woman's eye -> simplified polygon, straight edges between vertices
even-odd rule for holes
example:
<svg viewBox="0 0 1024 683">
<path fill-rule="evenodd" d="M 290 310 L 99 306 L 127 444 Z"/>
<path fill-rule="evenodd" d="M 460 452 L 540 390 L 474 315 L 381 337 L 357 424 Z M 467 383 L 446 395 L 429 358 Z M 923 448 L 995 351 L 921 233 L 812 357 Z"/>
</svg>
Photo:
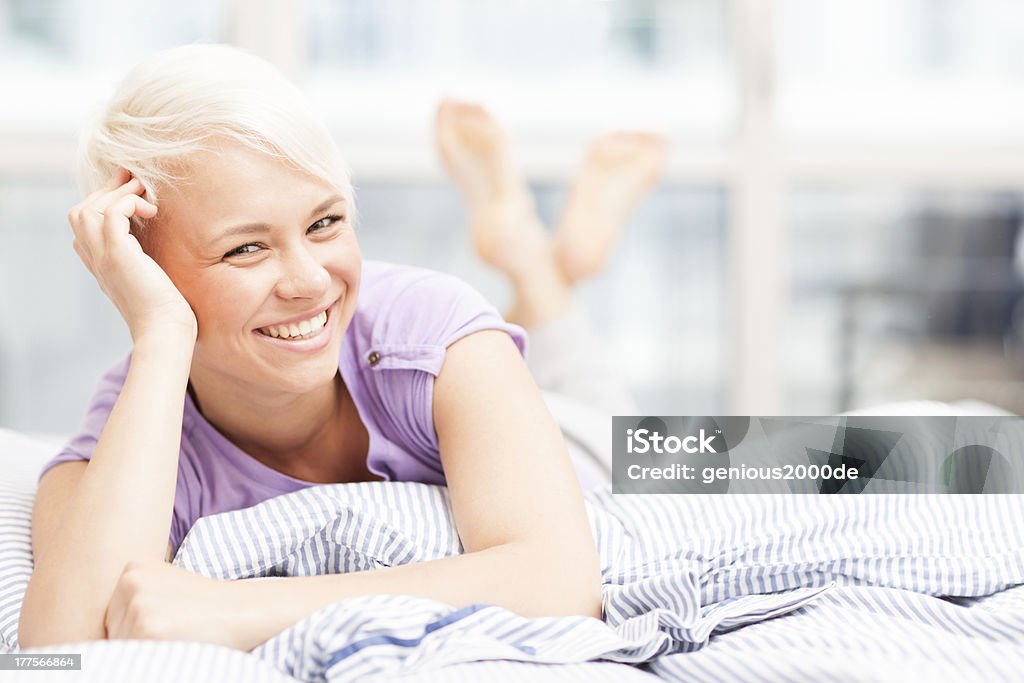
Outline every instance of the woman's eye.
<svg viewBox="0 0 1024 683">
<path fill-rule="evenodd" d="M 308 230 L 314 232 L 321 232 L 326 230 L 335 224 L 346 220 L 344 216 L 338 215 L 331 215 L 321 219 L 309 226 Z M 263 248 L 261 245 L 256 243 L 248 243 L 228 252 L 223 256 L 228 257 L 250 255 L 256 253 Z"/>
<path fill-rule="evenodd" d="M 310 226 L 308 230 L 315 231 L 321 231 L 326 229 L 338 222 L 344 221 L 344 217 L 336 215 L 330 215 L 332 216 L 327 216 L 317 221 Z"/>
<path fill-rule="evenodd" d="M 259 249 L 259 245 L 254 243 L 250 243 L 241 246 L 226 253 L 224 257 L 228 257 L 240 255 L 245 255 L 255 253 Z"/>
</svg>

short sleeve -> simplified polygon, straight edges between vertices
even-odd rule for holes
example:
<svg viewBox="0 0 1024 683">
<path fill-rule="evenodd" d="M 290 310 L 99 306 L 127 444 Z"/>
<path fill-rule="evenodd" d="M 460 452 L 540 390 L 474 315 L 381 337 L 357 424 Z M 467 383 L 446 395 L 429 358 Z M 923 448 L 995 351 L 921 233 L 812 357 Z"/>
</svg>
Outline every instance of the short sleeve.
<svg viewBox="0 0 1024 683">
<path fill-rule="evenodd" d="M 390 311 L 379 319 L 380 325 L 374 334 L 382 343 L 397 342 L 425 348 L 444 349 L 469 334 L 486 329 L 496 329 L 508 333 L 525 359 L 529 340 L 524 329 L 504 320 L 496 308 L 475 289 L 459 278 L 443 273 L 417 269 L 418 273 L 394 292 Z M 436 375 L 440 369 L 439 365 L 431 374 Z"/>
<path fill-rule="evenodd" d="M 392 267 L 387 272 L 371 272 L 372 290 L 364 300 L 366 320 L 372 320 L 370 335 L 357 335 L 366 346 L 358 350 L 358 364 L 370 394 L 368 403 L 380 408 L 382 430 L 388 438 L 402 446 L 434 474 L 441 474 L 437 435 L 433 423 L 433 384 L 443 365 L 447 348 L 472 333 L 489 329 L 502 331 L 508 334 L 524 358 L 528 350 L 528 336 L 520 326 L 506 322 L 495 307 L 471 286 L 456 277 L 429 270 L 405 267 Z"/>
<path fill-rule="evenodd" d="M 130 354 L 103 375 L 98 382 L 88 402 L 86 412 L 78 430 L 68 441 L 59 453 L 43 467 L 39 475 L 41 479 L 44 474 L 56 465 L 67 462 L 90 460 L 103 430 L 123 387 L 130 361 Z"/>
</svg>

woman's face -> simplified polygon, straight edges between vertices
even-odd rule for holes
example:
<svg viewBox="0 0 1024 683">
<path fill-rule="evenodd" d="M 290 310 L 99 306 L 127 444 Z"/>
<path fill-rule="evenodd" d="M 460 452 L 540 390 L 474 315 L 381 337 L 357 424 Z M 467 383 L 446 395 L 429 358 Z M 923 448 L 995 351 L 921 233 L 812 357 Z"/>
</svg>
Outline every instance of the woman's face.
<svg viewBox="0 0 1024 683">
<path fill-rule="evenodd" d="M 333 379 L 337 371 L 340 343 L 354 312 L 361 270 L 361 256 L 350 220 L 350 206 L 336 189 L 279 161 L 228 142 L 215 153 L 203 153 L 189 160 L 186 185 L 163 190 L 158 201 L 158 218 L 146 248 L 166 272 L 193 309 L 199 324 L 192 369 L 208 381 L 229 383 L 250 391 L 304 393 Z"/>
</svg>

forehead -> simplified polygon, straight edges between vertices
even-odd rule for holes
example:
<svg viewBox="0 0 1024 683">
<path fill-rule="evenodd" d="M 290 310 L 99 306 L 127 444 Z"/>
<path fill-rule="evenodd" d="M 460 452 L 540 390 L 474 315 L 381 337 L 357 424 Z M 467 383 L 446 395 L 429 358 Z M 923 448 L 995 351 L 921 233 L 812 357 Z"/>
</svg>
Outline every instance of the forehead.
<svg viewBox="0 0 1024 683">
<path fill-rule="evenodd" d="M 211 150 L 194 154 L 183 164 L 182 173 L 185 181 L 161 192 L 158 204 L 170 221 L 188 228 L 188 233 L 201 237 L 234 224 L 250 222 L 283 223 L 306 219 L 312 207 L 318 205 L 334 189 L 325 182 L 291 166 L 287 162 L 233 143 L 224 143 Z"/>
</svg>

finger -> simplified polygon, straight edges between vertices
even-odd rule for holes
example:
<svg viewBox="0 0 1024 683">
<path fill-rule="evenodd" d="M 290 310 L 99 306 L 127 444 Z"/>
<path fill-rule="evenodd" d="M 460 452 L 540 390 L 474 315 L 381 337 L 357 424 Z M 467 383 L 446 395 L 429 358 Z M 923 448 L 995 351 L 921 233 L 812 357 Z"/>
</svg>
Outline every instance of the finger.
<svg viewBox="0 0 1024 683">
<path fill-rule="evenodd" d="M 103 213 L 107 207 L 122 197 L 132 194 L 141 196 L 146 191 L 140 179 L 133 178 L 120 186 L 105 192 L 97 198 L 88 204 L 88 208 Z"/>
<path fill-rule="evenodd" d="M 102 234 L 107 246 L 120 237 L 127 236 L 130 231 L 130 224 L 129 220 L 134 214 L 144 218 L 151 218 L 157 214 L 157 206 L 134 194 L 129 194 L 121 197 L 105 209 L 102 226 Z"/>
<path fill-rule="evenodd" d="M 69 211 L 68 216 L 75 238 L 81 241 L 87 250 L 93 251 L 97 242 L 103 240 L 103 226 L 106 216 L 106 212 L 109 207 L 105 203 L 101 205 L 78 205 Z M 114 198 L 115 201 L 120 198 Z"/>
<path fill-rule="evenodd" d="M 68 219 L 78 237 L 83 228 L 92 233 L 96 232 L 102 222 L 102 218 L 108 206 L 123 196 L 130 194 L 141 195 L 144 191 L 144 187 L 138 179 L 133 178 L 113 190 L 105 190 L 95 193 L 88 198 L 71 209 L 68 214 Z"/>
<path fill-rule="evenodd" d="M 119 187 L 133 178 L 131 171 L 124 168 L 116 168 L 109 178 L 97 189 L 83 198 L 80 204 L 87 204 L 93 201 L 97 198 Z"/>
<path fill-rule="evenodd" d="M 81 242 L 83 247 L 90 248 L 99 237 L 102 223 L 104 217 L 102 212 L 91 207 L 80 204 L 69 210 L 67 217 L 75 239 Z"/>
<path fill-rule="evenodd" d="M 133 178 L 130 172 L 120 167 L 115 170 L 104 184 L 98 189 L 86 196 L 80 203 L 83 204 L 88 204 L 105 194 L 114 190 L 128 182 Z"/>
</svg>

